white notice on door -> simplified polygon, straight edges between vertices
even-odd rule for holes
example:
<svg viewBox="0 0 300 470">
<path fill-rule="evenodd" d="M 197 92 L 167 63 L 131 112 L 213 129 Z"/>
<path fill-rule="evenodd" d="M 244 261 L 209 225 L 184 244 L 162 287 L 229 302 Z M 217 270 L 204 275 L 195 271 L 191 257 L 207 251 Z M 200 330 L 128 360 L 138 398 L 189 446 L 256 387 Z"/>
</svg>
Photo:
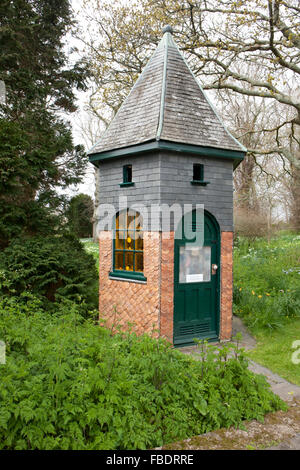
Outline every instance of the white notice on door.
<svg viewBox="0 0 300 470">
<path fill-rule="evenodd" d="M 186 281 L 187 283 L 194 282 L 203 282 L 203 274 L 186 274 Z"/>
</svg>

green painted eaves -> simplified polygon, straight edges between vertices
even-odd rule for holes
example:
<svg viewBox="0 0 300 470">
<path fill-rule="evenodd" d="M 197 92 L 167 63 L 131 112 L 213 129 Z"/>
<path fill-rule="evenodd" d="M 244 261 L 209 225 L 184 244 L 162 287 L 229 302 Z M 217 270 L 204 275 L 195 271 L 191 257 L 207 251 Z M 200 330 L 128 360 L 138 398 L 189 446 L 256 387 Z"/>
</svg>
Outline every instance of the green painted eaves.
<svg viewBox="0 0 300 470">
<path fill-rule="evenodd" d="M 90 162 L 97 166 L 99 162 L 110 159 L 123 157 L 131 155 L 135 155 L 162 150 L 167 150 L 175 152 L 211 157 L 231 159 L 234 160 L 234 168 L 243 160 L 246 152 L 221 149 L 219 148 L 205 147 L 186 144 L 182 144 L 160 140 L 155 140 L 150 142 L 145 143 L 129 147 L 112 150 L 105 152 L 93 154 L 89 157 Z"/>
</svg>

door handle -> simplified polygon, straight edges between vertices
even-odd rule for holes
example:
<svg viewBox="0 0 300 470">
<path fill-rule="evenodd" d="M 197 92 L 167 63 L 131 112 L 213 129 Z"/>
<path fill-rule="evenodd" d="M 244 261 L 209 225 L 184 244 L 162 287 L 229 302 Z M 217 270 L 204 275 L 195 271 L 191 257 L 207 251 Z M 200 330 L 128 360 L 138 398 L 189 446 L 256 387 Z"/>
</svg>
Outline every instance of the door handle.
<svg viewBox="0 0 300 470">
<path fill-rule="evenodd" d="M 212 273 L 213 275 L 216 274 L 217 268 L 218 270 L 218 265 L 214 264 L 212 264 Z"/>
</svg>

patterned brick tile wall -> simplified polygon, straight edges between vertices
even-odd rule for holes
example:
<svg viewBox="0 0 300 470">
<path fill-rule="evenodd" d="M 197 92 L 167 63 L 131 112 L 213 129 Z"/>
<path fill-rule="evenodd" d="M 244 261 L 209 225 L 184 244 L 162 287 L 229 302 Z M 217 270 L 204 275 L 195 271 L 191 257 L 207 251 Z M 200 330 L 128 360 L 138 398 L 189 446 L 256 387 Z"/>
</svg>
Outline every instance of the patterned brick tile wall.
<svg viewBox="0 0 300 470">
<path fill-rule="evenodd" d="M 169 233 L 170 239 L 164 238 L 165 234 L 164 233 L 162 239 L 161 262 L 161 304 L 160 327 L 161 336 L 163 336 L 173 344 L 173 313 L 174 291 L 174 231 Z"/>
<path fill-rule="evenodd" d="M 233 232 L 221 232 L 221 310 L 220 333 L 220 340 L 230 340 L 232 333 L 232 306 L 233 284 Z"/>
<path fill-rule="evenodd" d="M 156 232 L 144 232 L 144 274 L 147 279 L 146 284 L 117 280 L 109 279 L 109 273 L 112 269 L 112 232 L 105 232 L 105 238 L 101 232 L 100 236 L 99 247 L 100 252 L 99 275 L 99 310 L 100 318 L 105 319 L 108 327 L 118 324 L 124 329 L 128 327 L 128 322 L 133 323 L 133 330 L 138 334 L 146 333 L 151 334 L 158 335 L 159 323 L 159 314 L 160 300 L 159 296 L 160 260 L 160 249 L 159 234 Z"/>
<path fill-rule="evenodd" d="M 105 232 L 105 240 L 100 235 L 100 259 L 99 270 L 100 274 L 99 305 L 100 318 L 104 318 L 108 327 L 119 324 L 125 330 L 129 322 L 133 325 L 133 329 L 138 334 L 147 333 L 157 336 L 160 330 L 160 335 L 173 342 L 173 313 L 174 291 L 174 232 L 170 233 L 170 239 L 163 238 L 160 240 L 158 232 L 144 232 L 144 274 L 147 278 L 147 284 L 109 279 L 109 273 L 112 268 L 112 236 L 111 232 Z M 232 284 L 233 280 L 232 271 L 233 232 L 221 232 L 221 305 L 220 340 L 227 340 L 231 338 L 232 332 Z"/>
</svg>

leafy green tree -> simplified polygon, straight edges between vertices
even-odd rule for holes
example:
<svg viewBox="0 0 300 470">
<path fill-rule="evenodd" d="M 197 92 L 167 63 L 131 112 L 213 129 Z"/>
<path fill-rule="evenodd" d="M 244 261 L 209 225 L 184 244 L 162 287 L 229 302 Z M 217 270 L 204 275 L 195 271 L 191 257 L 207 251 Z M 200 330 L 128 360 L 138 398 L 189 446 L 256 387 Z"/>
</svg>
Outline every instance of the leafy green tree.
<svg viewBox="0 0 300 470">
<path fill-rule="evenodd" d="M 58 226 L 57 214 L 61 199 L 57 194 L 57 189 L 80 182 L 86 163 L 83 147 L 73 145 L 70 125 L 60 117 L 62 112 L 70 113 L 76 110 L 74 89 L 85 89 L 85 81 L 88 75 L 87 67 L 83 60 L 70 65 L 64 45 L 65 35 L 73 30 L 74 24 L 69 0 L 2 0 L 0 6 L 0 80 L 4 81 L 6 88 L 6 101 L 0 105 L 0 247 L 6 247 L 14 236 L 24 234 L 48 233 Z"/>
<path fill-rule="evenodd" d="M 71 199 L 68 207 L 66 213 L 68 224 L 72 232 L 76 235 L 81 238 L 90 237 L 92 236 L 93 228 L 92 220 L 93 216 L 94 206 L 93 201 L 91 197 L 85 194 L 79 194 Z"/>
</svg>

